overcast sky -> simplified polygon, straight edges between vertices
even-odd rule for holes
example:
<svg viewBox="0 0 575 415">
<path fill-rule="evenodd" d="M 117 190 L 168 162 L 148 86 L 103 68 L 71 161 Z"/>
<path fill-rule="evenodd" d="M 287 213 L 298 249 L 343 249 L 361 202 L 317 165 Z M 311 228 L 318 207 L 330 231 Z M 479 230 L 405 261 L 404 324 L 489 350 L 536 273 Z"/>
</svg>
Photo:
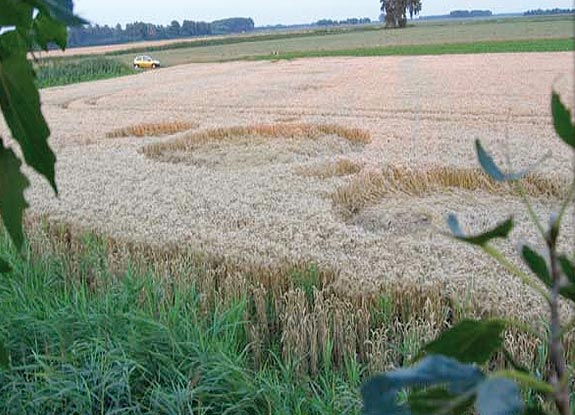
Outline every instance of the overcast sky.
<svg viewBox="0 0 575 415">
<path fill-rule="evenodd" d="M 198 0 L 75 0 L 76 12 L 83 17 L 94 23 L 110 25 L 138 21 L 166 24 L 173 20 L 201 20 L 208 21 L 229 17 L 252 17 L 257 25 L 305 23 L 313 22 L 323 18 L 341 19 L 351 17 L 369 17 L 375 20 L 379 14 L 379 0 Z M 573 8 L 573 0 L 423 0 L 422 15 L 444 14 L 457 9 L 488 9 L 496 13 L 519 12 L 531 9 L 544 8 Z"/>
</svg>

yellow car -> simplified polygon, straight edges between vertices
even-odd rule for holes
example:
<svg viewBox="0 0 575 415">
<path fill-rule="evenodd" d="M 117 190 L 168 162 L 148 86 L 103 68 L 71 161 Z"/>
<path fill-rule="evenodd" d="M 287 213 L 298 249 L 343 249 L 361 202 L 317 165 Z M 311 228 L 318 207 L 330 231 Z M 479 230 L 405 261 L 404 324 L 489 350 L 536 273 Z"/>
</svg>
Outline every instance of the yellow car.
<svg viewBox="0 0 575 415">
<path fill-rule="evenodd" d="M 160 67 L 160 61 L 150 58 L 152 57 L 146 56 L 139 56 L 134 59 L 133 65 L 134 69 L 150 69 L 150 68 L 154 69 Z"/>
</svg>

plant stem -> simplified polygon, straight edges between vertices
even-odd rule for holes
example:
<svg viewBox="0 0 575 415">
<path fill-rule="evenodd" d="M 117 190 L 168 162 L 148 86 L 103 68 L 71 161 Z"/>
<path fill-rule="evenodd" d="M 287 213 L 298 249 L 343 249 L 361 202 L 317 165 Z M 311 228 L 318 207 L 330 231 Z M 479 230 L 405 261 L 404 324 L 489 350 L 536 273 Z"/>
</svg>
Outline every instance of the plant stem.
<svg viewBox="0 0 575 415">
<path fill-rule="evenodd" d="M 545 239 L 546 232 L 540 220 L 533 207 L 533 206 L 521 181 L 518 181 L 516 188 L 518 192 L 522 198 L 528 210 L 529 216 L 538 229 L 540 234 Z"/>
<path fill-rule="evenodd" d="M 546 394 L 550 394 L 554 393 L 555 389 L 553 386 L 530 375 L 526 373 L 521 372 L 512 370 L 502 370 L 496 372 L 491 376 L 496 377 L 500 377 L 509 379 L 513 380 L 526 387 L 537 391 Z"/>
<path fill-rule="evenodd" d="M 575 318 L 572 319 L 572 320 L 563 327 L 562 332 L 561 331 L 562 336 L 568 333 L 572 330 L 575 329 Z"/>
<path fill-rule="evenodd" d="M 522 282 L 536 291 L 541 295 L 548 301 L 551 301 L 549 294 L 540 286 L 536 283 L 526 274 L 522 271 L 515 265 L 508 260 L 501 252 L 494 247 L 489 245 L 485 245 L 481 248 L 494 259 L 509 272 L 518 277 Z"/>
<path fill-rule="evenodd" d="M 567 211 L 568 208 L 570 204 L 573 200 L 575 196 L 575 176 L 572 182 L 567 196 L 561 208 L 558 218 L 558 224 L 562 223 L 562 220 Z"/>
<path fill-rule="evenodd" d="M 565 382 L 565 378 L 569 376 L 566 365 L 565 356 L 565 352 L 562 341 L 562 333 L 559 312 L 559 292 L 561 288 L 561 276 L 558 265 L 557 244 L 557 235 L 551 229 L 547 240 L 547 244 L 549 252 L 552 278 L 553 278 L 553 286 L 551 290 L 550 300 L 551 316 L 550 360 L 552 367 L 551 382 L 555 387 L 554 399 L 557 407 L 561 415 L 571 415 L 570 408 L 569 382 Z"/>
</svg>

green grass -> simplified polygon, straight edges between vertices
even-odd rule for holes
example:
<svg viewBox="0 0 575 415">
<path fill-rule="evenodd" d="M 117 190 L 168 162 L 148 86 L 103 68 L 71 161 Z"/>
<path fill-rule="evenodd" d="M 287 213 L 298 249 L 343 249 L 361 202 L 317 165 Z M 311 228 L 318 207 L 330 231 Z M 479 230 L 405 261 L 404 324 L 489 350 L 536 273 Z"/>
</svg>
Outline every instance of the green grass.
<svg viewBox="0 0 575 415">
<path fill-rule="evenodd" d="M 434 55 L 441 54 L 574 51 L 573 28 L 574 21 L 572 16 L 543 17 L 455 21 L 421 21 L 402 30 L 388 30 L 378 26 L 335 28 L 296 32 L 265 33 L 186 41 L 146 48 L 126 44 L 126 49 L 102 55 L 42 59 L 38 67 L 39 87 L 47 87 L 127 75 L 133 73 L 131 66 L 135 54 L 154 52 L 152 56 L 161 60 L 164 67 L 189 63 L 222 62 L 241 60 L 265 60 L 338 56 Z"/>
<path fill-rule="evenodd" d="M 465 43 L 437 44 L 427 45 L 403 45 L 373 48 L 367 48 L 292 52 L 273 56 L 265 55 L 253 58 L 259 60 L 269 60 L 303 58 L 349 56 L 359 57 L 405 55 L 428 55 L 461 54 L 500 53 L 550 52 L 575 51 L 575 39 L 539 39 L 537 40 L 500 41 Z"/>
<path fill-rule="evenodd" d="M 324 289 L 322 272 L 313 266 L 289 273 L 291 286 L 281 291 L 282 282 L 266 298 L 268 335 L 263 341 L 260 356 L 256 358 L 249 330 L 256 308 L 254 290 L 258 285 L 235 290 L 243 281 L 234 270 L 229 270 L 234 295 L 226 291 L 231 287 L 211 268 L 199 268 L 192 258 L 131 244 L 121 245 L 109 239 L 91 234 L 72 234 L 69 228 L 43 223 L 41 231 L 28 232 L 31 242 L 22 255 L 15 253 L 5 235 L 0 231 L 0 257 L 10 264 L 12 271 L 0 278 L 0 342 L 10 354 L 9 370 L 0 369 L 0 413 L 9 415 L 24 414 L 248 414 L 299 415 L 342 414 L 359 415 L 361 408 L 359 387 L 374 368 L 360 362 L 356 354 L 344 356 L 340 364 L 334 352 L 336 331 L 321 351 L 322 361 L 313 374 L 301 371 L 300 361 L 312 354 L 305 348 L 302 356 L 284 356 L 280 314 L 287 311 L 288 301 L 276 309 L 278 300 L 299 289 L 308 299 L 306 309 L 312 307 L 310 295 Z M 389 342 L 378 346 L 404 363 L 419 352 L 425 323 L 413 308 L 416 297 L 409 295 L 398 300 L 389 295 L 382 295 L 371 305 L 370 330 L 386 330 Z M 537 366 L 541 374 L 545 372 L 545 350 L 541 350 Z M 152 262 L 140 262 L 150 254 Z M 208 262 L 200 261 L 203 267 L 211 267 Z"/>
<path fill-rule="evenodd" d="M 281 53 L 276 55 L 268 54 L 229 58 L 222 56 L 218 61 L 249 60 L 272 60 L 323 57 L 336 57 L 341 56 L 360 57 L 406 55 L 476 54 L 485 53 L 514 53 L 537 52 L 559 52 L 575 50 L 575 40 L 571 38 L 560 38 L 558 39 L 543 39 L 504 41 L 490 41 L 467 43 L 433 44 L 401 45 L 367 48 L 324 50 L 306 50 Z M 127 63 L 118 61 L 113 58 L 63 58 L 50 60 L 37 67 L 37 81 L 40 88 L 50 87 L 117 77 L 134 74 L 134 72 Z"/>
<path fill-rule="evenodd" d="M 129 66 L 116 60 L 103 57 L 93 57 L 91 58 L 52 59 L 41 62 L 35 67 L 38 87 L 43 88 L 97 80 L 112 78 L 133 74 L 134 72 Z"/>
<path fill-rule="evenodd" d="M 477 40 L 501 40 L 534 37 L 569 37 L 572 32 L 573 16 L 560 15 L 558 16 L 542 16 L 455 20 L 416 20 L 409 23 L 407 30 L 399 31 L 387 30 L 380 24 L 318 28 L 311 28 L 294 31 L 255 32 L 255 33 L 180 40 L 165 44 L 138 47 L 138 43 L 127 43 L 124 49 L 110 52 L 102 52 L 106 56 L 117 56 L 200 48 L 207 48 L 250 43 L 272 42 L 280 46 L 287 40 L 294 40 L 307 44 L 308 40 L 322 43 L 324 47 L 334 40 L 339 43 L 339 48 L 349 48 L 356 47 L 355 43 L 359 41 L 364 43 L 379 42 L 382 38 L 377 35 L 386 32 L 384 43 L 410 43 L 435 42 L 440 43 L 458 40 L 466 41 Z M 93 55 L 80 55 L 76 57 L 88 57 Z"/>
<path fill-rule="evenodd" d="M 240 298 L 228 305 L 206 309 L 202 304 L 202 296 L 193 285 L 164 281 L 150 274 L 129 269 L 121 275 L 114 275 L 110 270 L 101 245 L 97 240 L 86 236 L 82 253 L 73 264 L 68 257 L 50 253 L 28 262 L 12 252 L 5 238 L 0 244 L 0 256 L 8 257 L 14 271 L 0 278 L 0 336 L 11 356 L 11 369 L 0 373 L 0 414 L 286 414 L 358 414 L 360 409 L 359 392 L 362 368 L 350 362 L 347 374 L 324 370 L 312 379 L 299 375 L 277 355 L 259 369 L 254 369 L 248 350 L 249 343 L 245 329 L 246 299 Z M 75 270 L 71 279 L 70 268 Z"/>
<path fill-rule="evenodd" d="M 356 27 L 350 26 L 333 28 L 304 30 L 302 31 L 269 33 L 265 32 L 257 34 L 245 35 L 235 35 L 222 37 L 208 38 L 204 38 L 193 40 L 186 40 L 172 43 L 146 47 L 134 47 L 130 46 L 124 50 L 105 53 L 108 56 L 113 56 L 122 55 L 128 53 L 132 54 L 158 52 L 168 50 L 198 48 L 236 44 L 255 42 L 271 41 L 287 39 L 297 39 L 311 37 L 325 36 L 344 33 L 361 32 L 380 30 L 381 28 L 377 26 L 360 26 Z"/>
<path fill-rule="evenodd" d="M 524 41 L 535 42 L 546 39 L 573 39 L 573 17 L 560 16 L 560 17 L 541 19 L 512 19 L 468 21 L 419 22 L 405 29 L 384 29 L 379 26 L 370 27 L 370 30 L 350 30 L 346 31 L 336 30 L 315 34 L 308 32 L 280 34 L 265 35 L 222 39 L 226 44 L 213 44 L 202 46 L 187 47 L 181 43 L 176 49 L 168 45 L 153 53 L 154 57 L 160 59 L 165 66 L 170 66 L 188 63 L 215 62 L 251 59 L 261 56 L 272 56 L 272 52 L 277 52 L 281 55 L 297 54 L 310 56 L 332 51 L 366 50 L 413 45 L 424 46 L 450 45 L 456 43 L 470 44 L 475 43 Z M 114 52 L 116 58 L 129 65 L 135 54 L 131 52 Z M 540 51 L 547 51 L 550 49 L 541 48 Z"/>
</svg>

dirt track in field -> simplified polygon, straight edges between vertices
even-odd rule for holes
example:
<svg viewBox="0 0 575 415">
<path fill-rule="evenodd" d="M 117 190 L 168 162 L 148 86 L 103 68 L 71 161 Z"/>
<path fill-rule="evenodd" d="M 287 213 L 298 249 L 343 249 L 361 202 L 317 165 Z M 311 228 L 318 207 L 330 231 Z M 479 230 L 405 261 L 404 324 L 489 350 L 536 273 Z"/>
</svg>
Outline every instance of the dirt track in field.
<svg viewBox="0 0 575 415">
<path fill-rule="evenodd" d="M 572 53 L 448 56 L 319 59 L 290 61 L 187 65 L 117 79 L 43 90 L 44 109 L 53 131 L 52 145 L 57 149 L 60 198 L 55 200 L 47 185 L 37 178 L 28 196 L 33 212 L 107 232 L 115 236 L 153 243 L 178 242 L 205 252 L 223 254 L 239 260 L 268 264 L 283 262 L 310 262 L 340 270 L 339 286 L 353 290 L 365 290 L 397 281 L 423 285 L 439 284 L 462 300 L 471 289 L 477 294 L 480 309 L 530 318 L 540 313 L 540 302 L 526 288 L 494 266 L 486 257 L 441 235 L 446 214 L 457 211 L 463 224 L 477 230 L 490 226 L 515 209 L 519 222 L 527 219 L 520 200 L 512 195 L 452 188 L 416 196 L 399 192 L 374 200 L 364 209 L 344 216 L 331 198 L 335 191 L 366 174 L 391 166 L 423 170 L 437 166 L 476 167 L 473 142 L 477 138 L 500 157 L 510 151 L 515 167 L 527 166 L 551 149 L 554 156 L 540 167 L 548 177 L 566 177 L 570 172 L 571 154 L 555 137 L 550 120 L 550 91 L 554 84 L 572 106 L 574 70 Z M 166 137 L 105 138 L 108 132 L 141 123 L 173 121 L 199 123 L 198 132 L 209 128 L 282 123 L 333 124 L 364 129 L 372 134 L 371 144 L 351 144 L 334 135 L 319 140 L 243 138 L 218 141 L 174 158 L 182 163 L 160 161 L 146 157 L 141 150 L 147 145 L 185 137 L 186 132 Z M 302 176 L 301 171 L 343 160 L 363 166 L 362 172 L 340 177 Z M 513 234 L 513 243 L 506 250 L 513 252 L 518 241 L 535 240 L 530 228 L 521 226 Z M 553 205 L 544 199 L 535 199 L 536 209 L 546 217 Z M 567 233 L 573 235 L 572 220 Z"/>
<path fill-rule="evenodd" d="M 66 57 L 90 55 L 97 55 L 134 49 L 161 47 L 183 42 L 188 43 L 199 42 L 208 40 L 224 38 L 224 36 L 211 36 L 207 37 L 181 38 L 167 40 L 145 41 L 118 44 L 114 45 L 90 46 L 70 48 L 63 51 L 58 49 L 37 53 L 38 56 L 44 58 Z"/>
</svg>

